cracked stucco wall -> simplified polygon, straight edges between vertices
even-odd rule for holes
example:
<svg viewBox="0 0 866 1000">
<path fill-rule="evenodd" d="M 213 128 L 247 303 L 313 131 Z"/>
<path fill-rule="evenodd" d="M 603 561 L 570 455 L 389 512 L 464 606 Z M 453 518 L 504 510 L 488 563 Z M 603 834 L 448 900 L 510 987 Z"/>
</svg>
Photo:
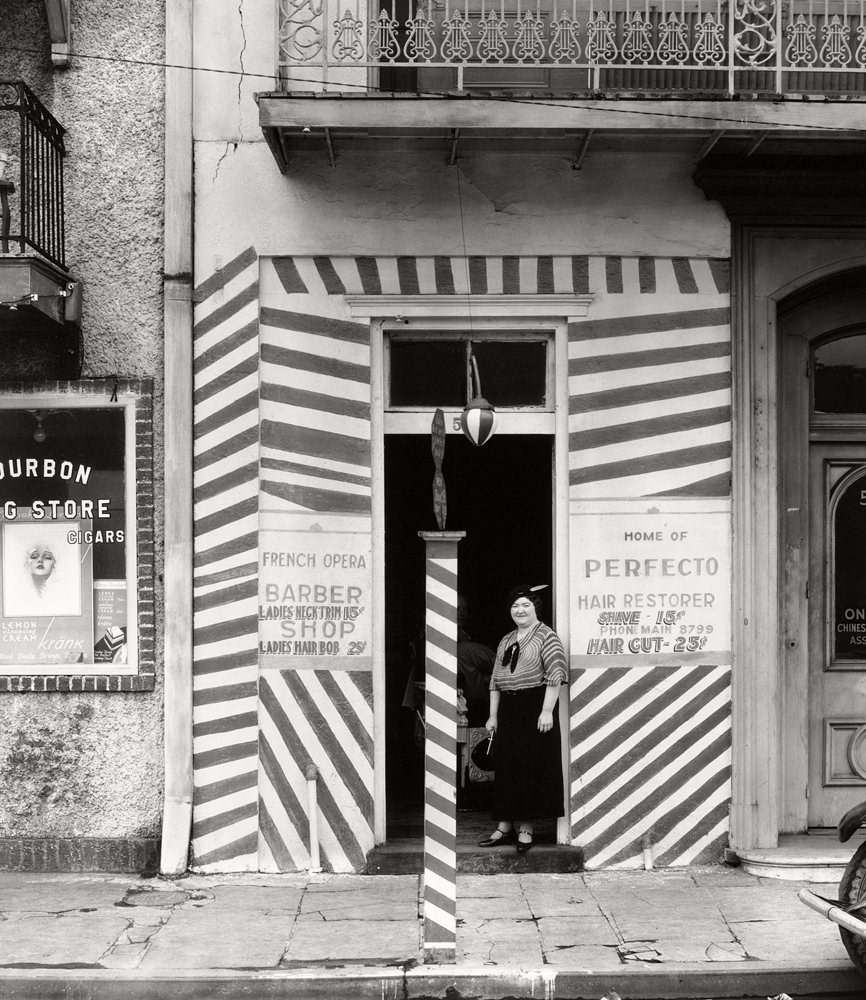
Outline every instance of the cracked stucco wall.
<svg viewBox="0 0 866 1000">
<path fill-rule="evenodd" d="M 6 48 L 0 51 L 0 78 L 22 78 L 66 129 L 65 214 L 68 265 L 72 275 L 83 281 L 83 377 L 153 377 L 155 390 L 156 607 L 161 608 L 162 405 L 163 71 L 157 66 L 117 61 L 127 59 L 160 64 L 164 54 L 164 0 L 142 0 L 132 5 L 116 0 L 94 0 L 72 4 L 72 38 L 75 51 L 100 58 L 74 58 L 69 69 L 52 69 L 44 0 L 0 0 L 0 27 Z M 45 837 L 63 836 L 128 837 L 158 835 L 162 800 L 162 622 L 157 614 L 157 690 L 148 693 L 0 694 L 0 836 Z"/>
<path fill-rule="evenodd" d="M 277 5 L 270 0 L 218 0 L 195 6 L 195 64 L 220 71 L 197 75 L 194 128 L 196 173 L 196 282 L 203 280 L 218 266 L 253 245 L 260 256 L 287 254 L 463 254 L 480 254 L 632 254 L 727 257 L 730 253 L 730 228 L 720 204 L 707 201 L 690 179 L 694 166 L 690 154 L 669 151 L 606 155 L 591 147 L 580 171 L 572 169 L 577 151 L 557 155 L 503 154 L 458 148 L 458 166 L 447 167 L 447 149 L 404 148 L 388 151 L 376 144 L 335 139 L 336 167 L 330 167 L 326 151 L 291 155 L 288 173 L 282 176 L 260 132 L 255 94 L 276 90 Z M 294 89 L 316 89 L 312 67 Z"/>
</svg>

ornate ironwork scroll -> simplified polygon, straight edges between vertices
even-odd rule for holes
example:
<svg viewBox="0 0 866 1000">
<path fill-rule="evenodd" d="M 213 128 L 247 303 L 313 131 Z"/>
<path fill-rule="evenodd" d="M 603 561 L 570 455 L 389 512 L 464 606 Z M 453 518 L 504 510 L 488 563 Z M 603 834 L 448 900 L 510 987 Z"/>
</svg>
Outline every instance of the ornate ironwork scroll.
<svg viewBox="0 0 866 1000">
<path fill-rule="evenodd" d="M 726 58 L 725 41 L 725 25 L 711 12 L 707 12 L 696 26 L 694 54 L 695 62 L 701 66 L 719 66 L 723 64 Z"/>
<path fill-rule="evenodd" d="M 580 58 L 581 53 L 580 34 L 580 24 L 564 11 L 551 24 L 551 38 L 549 52 L 551 60 L 558 63 L 577 62 Z"/>
<path fill-rule="evenodd" d="M 850 33 L 850 27 L 842 21 L 838 14 L 834 14 L 822 28 L 822 33 L 824 41 L 819 54 L 820 59 L 827 68 L 839 68 L 846 67 L 850 62 L 852 53 L 848 40 Z"/>
<path fill-rule="evenodd" d="M 484 61 L 503 61 L 508 57 L 509 49 L 506 33 L 506 20 L 491 9 L 481 17 L 479 24 L 480 36 L 477 46 L 477 52 L 478 58 Z"/>
<path fill-rule="evenodd" d="M 735 28 L 734 41 L 734 49 L 737 59 L 740 63 L 755 67 L 763 66 L 773 61 L 777 48 L 777 38 L 775 24 L 776 7 L 775 0 L 738 0 L 734 7 Z"/>
<path fill-rule="evenodd" d="M 406 58 L 409 62 L 433 61 L 436 53 L 436 47 L 434 37 L 434 26 L 429 5 L 426 14 L 421 10 L 420 4 L 415 15 L 406 22 L 407 36 L 404 49 Z"/>
<path fill-rule="evenodd" d="M 324 50 L 324 25 L 323 10 L 324 0 L 280 0 L 280 30 L 279 43 L 281 62 L 309 63 L 318 58 Z"/>
<path fill-rule="evenodd" d="M 470 22 L 465 12 L 458 9 L 454 11 L 451 17 L 443 21 L 444 36 L 442 44 L 442 57 L 448 61 L 461 62 L 468 61 L 472 55 L 472 44 L 470 38 Z"/>
<path fill-rule="evenodd" d="M 378 61 L 387 62 L 395 62 L 400 53 L 400 45 L 397 37 L 398 21 L 394 18 L 383 8 L 376 19 L 371 22 L 369 31 L 370 43 L 369 50 L 371 58 Z"/>
<path fill-rule="evenodd" d="M 588 37 L 586 48 L 586 54 L 590 63 L 601 64 L 612 63 L 616 60 L 618 52 L 615 37 L 615 23 L 613 15 L 597 9 L 587 25 Z"/>
<path fill-rule="evenodd" d="M 660 22 L 659 31 L 658 58 L 661 63 L 666 64 L 674 63 L 681 66 L 688 62 L 690 54 L 688 40 L 688 27 L 678 13 L 672 11 Z"/>
<path fill-rule="evenodd" d="M 629 63 L 643 64 L 652 62 L 654 54 L 651 38 L 652 27 L 641 11 L 634 11 L 630 18 L 626 19 L 623 36 L 622 55 L 623 59 Z"/>
<path fill-rule="evenodd" d="M 815 65 L 818 57 L 818 52 L 814 41 L 816 32 L 815 25 L 809 22 L 801 12 L 796 17 L 795 21 L 787 26 L 786 31 L 788 42 L 785 51 L 787 65 L 799 67 Z"/>
<path fill-rule="evenodd" d="M 357 18 L 347 9 L 341 18 L 333 22 L 335 34 L 331 51 L 334 58 L 338 61 L 361 61 L 364 56 L 363 31 L 363 22 Z"/>
<path fill-rule="evenodd" d="M 515 60 L 520 63 L 531 62 L 541 62 L 545 55 L 544 22 L 539 12 L 524 11 L 517 19 L 517 33 L 513 47 L 513 55 Z"/>
</svg>

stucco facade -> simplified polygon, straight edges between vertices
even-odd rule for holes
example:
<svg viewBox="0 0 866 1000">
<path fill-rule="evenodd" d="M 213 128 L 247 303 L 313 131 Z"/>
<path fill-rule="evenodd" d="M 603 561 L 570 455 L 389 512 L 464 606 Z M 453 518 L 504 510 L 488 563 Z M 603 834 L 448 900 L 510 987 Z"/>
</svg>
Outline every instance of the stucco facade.
<svg viewBox="0 0 866 1000">
<path fill-rule="evenodd" d="M 65 226 L 68 272 L 83 285 L 81 320 L 82 353 L 79 374 L 82 379 L 153 379 L 155 395 L 152 466 L 158 475 L 149 506 L 160 538 L 162 498 L 162 306 L 164 118 L 164 4 L 157 2 L 134 6 L 108 3 L 71 5 L 71 30 L 77 55 L 67 68 L 53 68 L 45 4 L 29 2 L 3 4 L 4 51 L 0 56 L 0 78 L 23 80 L 65 129 Z M 0 697 L 0 832 L 10 866 L 71 863 L 50 845 L 81 837 L 103 843 L 102 864 L 118 864 L 109 843 L 135 841 L 152 860 L 161 824 L 163 784 L 161 661 L 152 691 L 5 691 Z M 39 385 L 46 369 L 37 364 L 28 372 L 24 356 L 7 357 L 2 376 L 26 391 L 28 377 Z M 156 546 L 156 603 L 160 606 L 162 553 Z M 161 649 L 162 613 L 156 619 L 156 649 Z"/>
<path fill-rule="evenodd" d="M 415 321 L 432 326 L 460 323 L 456 296 L 472 292 L 472 321 L 506 324 L 499 299 L 508 295 L 526 324 L 551 325 L 559 308 L 556 439 L 569 485 L 558 485 L 556 628 L 572 642 L 572 709 L 564 705 L 570 805 L 560 842 L 586 845 L 589 865 L 635 864 L 649 817 L 633 797 L 635 775 L 620 776 L 614 843 L 595 830 L 598 767 L 581 755 L 616 723 L 659 764 L 648 777 L 661 798 L 656 817 L 659 863 L 682 863 L 717 855 L 726 839 L 730 773 L 730 642 L 719 641 L 715 658 L 634 655 L 590 656 L 584 626 L 592 600 L 580 573 L 601 513 L 629 515 L 660 529 L 665 519 L 711 526 L 722 567 L 713 587 L 726 607 L 730 585 L 730 428 L 729 223 L 724 211 L 692 182 L 693 153 L 654 141 L 629 153 L 602 146 L 576 168 L 567 150 L 502 153 L 480 141 L 449 162 L 443 150 L 344 142 L 334 164 L 318 153 L 299 150 L 281 175 L 257 127 L 253 91 L 264 91 L 276 24 L 271 4 L 248 4 L 240 12 L 196 9 L 196 61 L 241 66 L 251 75 L 237 86 L 217 75 L 197 79 L 195 118 L 196 389 L 208 430 L 199 441 L 199 523 L 246 496 L 243 542 L 230 551 L 226 526 L 198 532 L 200 644 L 195 654 L 202 767 L 196 772 L 192 859 L 196 867 L 290 870 L 309 864 L 302 775 L 307 756 L 321 769 L 322 849 L 334 870 L 361 870 L 372 846 L 386 838 L 385 729 L 389 726 L 384 662 L 398 656 L 407 617 L 395 606 L 380 540 L 390 529 L 382 514 L 381 362 L 375 361 L 383 323 L 406 308 Z M 316 656 L 309 662 L 269 656 L 281 644 L 266 624 L 264 553 L 291 531 L 327 511 L 366 541 L 367 571 L 360 583 L 370 602 L 373 656 L 365 662 Z M 610 489 L 603 454 L 626 465 L 646 447 L 626 431 L 618 448 L 594 448 L 580 401 L 633 383 L 621 344 L 648 352 L 644 377 L 664 379 L 675 354 L 706 400 L 697 404 L 711 419 L 649 444 L 647 449 L 697 448 L 684 469 L 662 458 L 642 478 L 637 465 Z M 687 787 L 709 781 L 711 794 L 671 793 L 666 774 L 673 761 L 668 722 L 685 703 L 700 707 L 693 731 L 677 738 L 699 745 Z M 229 482 L 220 501 L 220 461 L 237 449 L 234 465 L 259 460 L 262 472 Z M 644 404 L 637 397 L 620 402 L 651 421 L 678 403 Z M 656 734 L 635 731 L 634 720 L 652 703 L 660 719 Z M 229 573 L 259 563 L 258 579 L 231 585 Z M 328 430 L 353 445 L 351 455 L 327 451 Z M 681 497 L 661 504 L 642 499 L 667 489 Z M 240 395 L 247 401 L 223 426 L 221 416 Z M 599 684 L 623 703 L 613 718 Z M 692 836 L 679 816 L 691 794 Z M 211 560 L 226 580 L 221 588 L 204 570 Z M 314 426 L 326 431 L 320 443 L 300 443 Z M 723 632 L 729 632 L 730 612 L 719 606 Z M 353 468 L 346 482 L 327 468 Z M 301 350 L 300 371 L 284 366 Z M 606 355 L 606 365 L 592 374 L 593 359 Z M 298 461 L 312 465 L 297 479 Z"/>
<path fill-rule="evenodd" d="M 560 707 L 570 797 L 556 839 L 582 848 L 588 867 L 685 864 L 719 856 L 723 848 L 774 847 L 779 836 L 812 823 L 794 789 L 803 772 L 789 765 L 784 791 L 771 773 L 794 749 L 780 718 L 792 721 L 791 667 L 760 659 L 780 610 L 754 612 L 762 573 L 737 538 L 752 531 L 773 563 L 780 544 L 749 495 L 751 456 L 763 454 L 745 391 L 752 330 L 788 293 L 775 288 L 745 303 L 746 283 L 768 266 L 734 246 L 744 218 L 792 225 L 774 246 L 791 267 L 788 289 L 830 269 L 853 274 L 863 253 L 862 229 L 842 222 L 842 193 L 771 190 L 785 155 L 751 158 L 767 137 L 818 123 L 801 104 L 749 105 L 723 147 L 731 166 L 714 149 L 736 117 L 724 101 L 597 101 L 591 93 L 454 92 L 445 86 L 383 96 L 363 68 L 363 20 L 342 19 L 326 56 L 326 19 L 317 7 L 245 3 L 242 10 L 195 7 L 196 62 L 242 68 L 243 80 L 214 75 L 197 79 L 194 125 L 195 177 L 196 389 L 207 430 L 198 441 L 201 514 L 235 503 L 245 511 L 243 543 L 233 547 L 217 519 L 196 537 L 200 565 L 214 561 L 221 576 L 202 573 L 197 600 L 200 642 L 193 653 L 203 758 L 195 777 L 192 863 L 203 868 L 293 870 L 310 864 L 303 767 L 310 759 L 320 769 L 320 836 L 328 867 L 361 870 L 373 846 L 385 840 L 397 782 L 389 731 L 412 603 L 396 594 L 415 570 L 395 557 L 394 453 L 407 463 L 422 416 L 389 404 L 389 350 L 401 338 L 517 327 L 516 338 L 554 327 L 551 419 L 532 425 L 552 441 L 554 618 L 571 656 L 570 690 Z M 297 580 L 316 577 L 308 532 L 339 523 L 361 543 L 367 569 L 356 579 L 369 601 L 364 664 L 339 651 L 282 641 L 269 620 L 298 601 Z M 470 529 L 455 555 L 464 590 L 487 569 L 473 552 Z M 268 570 L 282 537 L 285 559 L 306 561 L 307 573 Z M 509 465 L 508 436 L 497 461 L 477 460 L 495 482 Z M 736 200 L 750 168 L 766 199 Z M 218 466 L 229 454 L 247 473 L 222 484 Z M 498 435 L 526 433 L 519 414 L 506 413 Z M 757 691 L 769 702 L 767 728 L 752 713 Z M 448 432 L 458 431 L 457 413 L 444 407 Z M 277 37 L 281 56 L 279 85 L 271 43 Z M 795 152 L 808 177 L 810 147 Z M 244 411 L 227 407 L 243 387 Z M 840 113 L 850 125 L 860 111 L 851 105 Z M 800 708 L 796 729 L 812 727 Z"/>
</svg>

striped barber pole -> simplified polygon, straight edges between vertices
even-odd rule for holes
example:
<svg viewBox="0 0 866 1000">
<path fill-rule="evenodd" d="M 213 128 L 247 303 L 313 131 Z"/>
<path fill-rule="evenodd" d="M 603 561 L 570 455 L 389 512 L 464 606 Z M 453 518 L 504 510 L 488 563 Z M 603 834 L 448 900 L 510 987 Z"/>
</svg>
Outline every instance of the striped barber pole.
<svg viewBox="0 0 866 1000">
<path fill-rule="evenodd" d="M 424 875 L 423 909 L 425 958 L 433 962 L 454 962 L 456 945 L 456 805 L 457 735 L 456 694 L 457 666 L 456 653 L 457 631 L 456 617 L 457 597 L 457 545 L 465 532 L 418 532 L 426 546 L 425 794 Z"/>
</svg>

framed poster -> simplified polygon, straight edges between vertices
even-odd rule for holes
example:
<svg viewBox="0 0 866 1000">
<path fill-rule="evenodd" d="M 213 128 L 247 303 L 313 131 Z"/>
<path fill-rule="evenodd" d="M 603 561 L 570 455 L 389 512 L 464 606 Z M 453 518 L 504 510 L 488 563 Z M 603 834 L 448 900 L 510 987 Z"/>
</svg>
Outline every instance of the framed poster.
<svg viewBox="0 0 866 1000">
<path fill-rule="evenodd" d="M 81 380 L 0 394 L 0 691 L 96 690 L 123 691 L 152 689 L 154 676 L 153 572 L 152 391 L 146 382 Z"/>
<path fill-rule="evenodd" d="M 35 519 L 33 510 L 19 510 L 15 520 L 3 522 L 0 527 L 0 663 L 22 665 L 66 665 L 93 663 L 92 545 L 81 542 L 90 530 L 90 521 L 43 521 Z"/>
</svg>

